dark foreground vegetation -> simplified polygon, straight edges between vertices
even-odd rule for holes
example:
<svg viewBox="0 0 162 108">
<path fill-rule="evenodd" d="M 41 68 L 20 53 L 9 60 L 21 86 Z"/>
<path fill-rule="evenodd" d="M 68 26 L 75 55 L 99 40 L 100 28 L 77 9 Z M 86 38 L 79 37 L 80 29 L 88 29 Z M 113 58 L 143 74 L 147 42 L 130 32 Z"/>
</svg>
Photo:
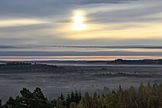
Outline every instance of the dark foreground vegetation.
<svg viewBox="0 0 162 108">
<path fill-rule="evenodd" d="M 57 98 L 59 99 L 55 99 L 51 101 L 50 101 L 45 97 L 40 88 L 36 88 L 33 92 L 30 92 L 28 89 L 24 88 L 20 91 L 21 96 L 18 96 L 14 99 L 10 97 L 8 101 L 3 105 L 0 106 L 0 108 L 162 108 L 162 84 L 158 84 L 156 83 L 152 85 L 148 84 L 145 86 L 141 83 L 140 87 L 138 88 L 130 87 L 129 89 L 123 90 L 120 86 L 118 90 L 110 92 L 105 95 L 97 95 L 95 92 L 92 96 L 88 93 L 86 93 L 82 96 L 80 92 L 72 92 L 71 94 L 67 94 L 67 96 L 63 96 L 61 93 L 61 96 Z"/>
</svg>

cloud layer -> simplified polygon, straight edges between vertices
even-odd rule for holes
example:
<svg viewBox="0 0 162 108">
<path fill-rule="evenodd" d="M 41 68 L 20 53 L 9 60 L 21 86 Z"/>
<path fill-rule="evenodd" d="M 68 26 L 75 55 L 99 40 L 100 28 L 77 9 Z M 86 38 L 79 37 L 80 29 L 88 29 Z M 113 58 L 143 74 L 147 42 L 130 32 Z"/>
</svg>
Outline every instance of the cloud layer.
<svg viewBox="0 0 162 108">
<path fill-rule="evenodd" d="M 67 0 L 69 1 L 61 0 L 13 0 L 15 1 L 7 0 L 0 0 L 0 45 L 13 46 L 19 46 L 38 45 L 36 46 L 45 45 L 107 45 L 113 46 L 120 45 L 161 45 L 162 37 L 161 27 L 162 23 L 162 1 L 158 0 L 76 0 Z M 72 23 L 72 19 L 75 10 L 81 10 L 85 12 L 85 22 L 88 26 L 88 30 L 80 32 L 72 31 L 71 28 Z"/>
</svg>

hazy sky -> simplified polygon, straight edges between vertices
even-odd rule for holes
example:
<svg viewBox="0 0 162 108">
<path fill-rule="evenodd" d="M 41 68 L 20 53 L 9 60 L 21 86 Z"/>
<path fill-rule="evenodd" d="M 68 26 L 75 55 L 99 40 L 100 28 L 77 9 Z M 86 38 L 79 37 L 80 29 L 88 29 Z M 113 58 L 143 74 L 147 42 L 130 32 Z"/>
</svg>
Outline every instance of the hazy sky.
<svg viewBox="0 0 162 108">
<path fill-rule="evenodd" d="M 162 1 L 160 0 L 0 0 L 0 45 L 131 45 L 161 45 L 162 43 Z M 88 27 L 84 30 L 79 31 L 75 30 L 71 30 L 74 22 L 73 18 L 77 15 L 77 12 L 81 12 L 84 19 L 84 24 Z"/>
<path fill-rule="evenodd" d="M 0 0 L 0 51 L 32 51 L 36 49 L 38 51 L 42 51 L 42 47 L 44 47 L 44 51 L 60 51 L 60 48 L 51 48 L 52 45 L 63 45 L 65 46 L 74 45 L 101 46 L 99 45 L 114 46 L 127 46 L 131 45 L 136 46 L 162 46 L 162 0 Z M 142 50 L 138 48 L 139 53 L 140 52 L 144 51 L 151 52 L 159 50 L 155 48 L 146 49 L 144 47 Z M 70 52 L 71 51 L 86 51 L 82 49 L 71 48 Z M 96 51 L 101 51 L 100 48 L 96 49 L 90 49 Z M 70 51 L 66 48 L 61 50 L 64 51 Z M 128 50 L 121 50 L 130 52 L 133 50 L 127 49 Z M 113 47 L 107 51 L 114 51 Z M 47 48 L 43 46 L 51 46 Z M 161 47 L 159 51 L 161 55 Z M 115 51 L 122 51 L 116 49 Z M 134 52 L 138 50 L 133 49 Z"/>
</svg>

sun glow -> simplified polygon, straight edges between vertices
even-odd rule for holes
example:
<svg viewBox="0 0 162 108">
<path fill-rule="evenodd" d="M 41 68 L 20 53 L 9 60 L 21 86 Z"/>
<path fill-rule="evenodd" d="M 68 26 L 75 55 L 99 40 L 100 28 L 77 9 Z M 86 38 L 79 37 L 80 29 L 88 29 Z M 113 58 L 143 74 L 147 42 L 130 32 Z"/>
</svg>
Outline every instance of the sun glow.
<svg viewBox="0 0 162 108">
<path fill-rule="evenodd" d="M 87 25 L 84 24 L 83 21 L 84 23 L 84 18 L 82 13 L 81 12 L 77 12 L 73 19 L 74 22 L 73 23 L 72 30 L 81 31 L 87 29 Z"/>
</svg>

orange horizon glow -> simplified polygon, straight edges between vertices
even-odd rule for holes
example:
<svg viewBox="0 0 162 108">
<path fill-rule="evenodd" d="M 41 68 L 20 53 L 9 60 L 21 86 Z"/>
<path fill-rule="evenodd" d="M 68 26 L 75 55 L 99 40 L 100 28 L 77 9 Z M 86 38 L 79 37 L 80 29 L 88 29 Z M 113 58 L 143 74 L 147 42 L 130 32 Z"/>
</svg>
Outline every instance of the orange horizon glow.
<svg viewBox="0 0 162 108">
<path fill-rule="evenodd" d="M 95 60 L 102 61 L 100 60 L 104 61 L 113 60 L 119 59 L 130 60 L 135 60 L 150 59 L 162 59 L 162 55 L 161 57 L 153 56 L 51 56 L 53 57 L 49 56 L 45 56 L 31 57 L 28 56 L 28 58 L 24 57 L 19 57 L 15 58 L 15 56 L 10 56 L 8 57 L 0 58 L 1 61 L 47 61 L 56 60 L 65 61 L 72 60 L 77 61 L 82 60 L 89 61 L 87 60 L 92 61 L 97 61 Z"/>
</svg>

